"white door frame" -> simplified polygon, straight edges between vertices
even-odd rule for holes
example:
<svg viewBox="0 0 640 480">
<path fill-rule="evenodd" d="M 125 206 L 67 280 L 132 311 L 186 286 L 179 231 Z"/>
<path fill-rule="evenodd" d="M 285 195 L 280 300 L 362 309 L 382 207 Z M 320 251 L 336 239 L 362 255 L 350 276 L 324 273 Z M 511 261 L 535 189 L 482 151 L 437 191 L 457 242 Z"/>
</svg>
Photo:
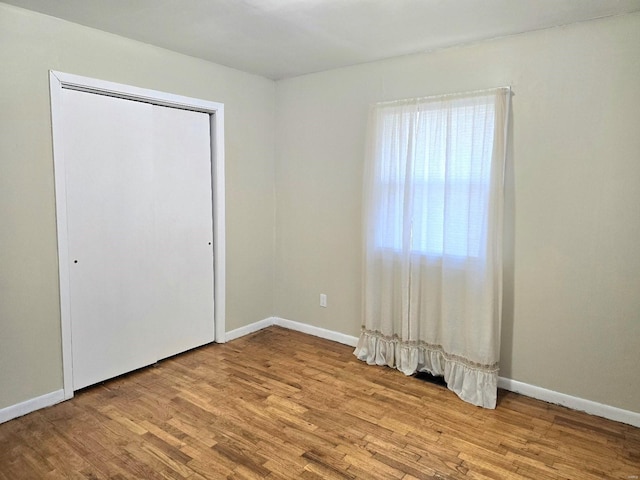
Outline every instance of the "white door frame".
<svg viewBox="0 0 640 480">
<path fill-rule="evenodd" d="M 71 318 L 70 309 L 69 261 L 67 223 L 66 183 L 64 149 L 64 137 L 62 127 L 62 89 L 70 89 L 170 107 L 195 111 L 209 114 L 211 127 L 212 197 L 214 251 L 214 342 L 225 343 L 225 183 L 224 160 L 224 104 L 182 96 L 55 71 L 49 71 L 50 84 L 56 211 L 59 277 L 64 399 L 73 398 Z"/>
</svg>

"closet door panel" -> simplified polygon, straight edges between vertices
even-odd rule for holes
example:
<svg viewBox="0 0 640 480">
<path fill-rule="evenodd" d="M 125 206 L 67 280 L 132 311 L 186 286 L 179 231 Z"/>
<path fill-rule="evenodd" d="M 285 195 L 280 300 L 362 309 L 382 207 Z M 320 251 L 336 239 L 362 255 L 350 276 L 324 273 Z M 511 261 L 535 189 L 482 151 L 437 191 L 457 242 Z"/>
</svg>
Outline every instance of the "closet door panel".
<svg viewBox="0 0 640 480">
<path fill-rule="evenodd" d="M 64 109 L 65 167 L 67 178 L 67 202 L 68 224 L 73 375 L 74 390 L 155 362 L 157 358 L 155 342 L 149 340 L 149 332 L 155 316 L 155 289 L 151 280 L 155 274 L 153 220 L 153 149 L 149 134 L 152 130 L 152 105 L 70 90 L 63 90 Z"/>
<path fill-rule="evenodd" d="M 164 107 L 154 106 L 153 125 L 154 146 L 157 150 L 154 160 L 154 210 L 157 256 L 155 284 L 156 304 L 156 333 L 159 359 L 214 341 L 212 195 L 211 180 L 210 123 L 208 114 Z"/>
</svg>

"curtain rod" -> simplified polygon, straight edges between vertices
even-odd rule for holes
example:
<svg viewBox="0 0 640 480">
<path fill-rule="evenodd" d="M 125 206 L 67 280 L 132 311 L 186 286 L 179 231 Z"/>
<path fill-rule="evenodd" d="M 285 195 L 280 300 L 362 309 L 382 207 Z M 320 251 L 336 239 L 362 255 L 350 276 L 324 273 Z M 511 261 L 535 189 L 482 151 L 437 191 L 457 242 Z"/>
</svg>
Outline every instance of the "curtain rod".
<svg viewBox="0 0 640 480">
<path fill-rule="evenodd" d="M 427 100 L 431 100 L 449 97 L 456 97 L 468 95 L 474 95 L 491 92 L 493 91 L 506 90 L 511 93 L 512 91 L 511 86 L 498 86 L 500 87 L 495 87 L 470 91 L 434 95 L 410 98 L 387 101 L 379 102 L 375 103 L 376 106 L 381 105 L 381 106 L 404 102 L 413 102 Z"/>
</svg>

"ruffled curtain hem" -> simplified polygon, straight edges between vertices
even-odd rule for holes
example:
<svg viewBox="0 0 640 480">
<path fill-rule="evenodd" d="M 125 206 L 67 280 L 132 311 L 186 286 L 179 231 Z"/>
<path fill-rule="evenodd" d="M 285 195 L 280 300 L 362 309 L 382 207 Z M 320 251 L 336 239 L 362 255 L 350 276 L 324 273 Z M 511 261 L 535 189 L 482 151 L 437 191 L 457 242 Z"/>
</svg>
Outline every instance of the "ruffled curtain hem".
<svg viewBox="0 0 640 480">
<path fill-rule="evenodd" d="M 495 409 L 497 397 L 498 365 L 481 365 L 461 357 L 447 354 L 442 347 L 421 342 L 406 342 L 397 337 L 388 337 L 377 331 L 363 330 L 354 353 L 357 358 L 371 365 L 389 366 L 397 369 L 407 375 L 411 375 L 417 372 L 426 372 L 438 376 L 443 376 L 448 388 L 455 393 L 463 400 L 469 403 L 486 408 Z"/>
</svg>

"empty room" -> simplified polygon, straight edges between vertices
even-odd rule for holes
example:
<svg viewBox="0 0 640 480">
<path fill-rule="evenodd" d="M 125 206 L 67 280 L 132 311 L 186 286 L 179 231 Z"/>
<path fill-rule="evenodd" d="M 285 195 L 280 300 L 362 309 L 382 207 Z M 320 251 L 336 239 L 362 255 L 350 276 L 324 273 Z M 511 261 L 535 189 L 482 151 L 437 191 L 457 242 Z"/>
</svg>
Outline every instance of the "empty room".
<svg viewBox="0 0 640 480">
<path fill-rule="evenodd" d="M 186 0 L 182 1 L 0 0 L 0 479 L 84 479 L 640 479 L 640 0 Z"/>
</svg>

